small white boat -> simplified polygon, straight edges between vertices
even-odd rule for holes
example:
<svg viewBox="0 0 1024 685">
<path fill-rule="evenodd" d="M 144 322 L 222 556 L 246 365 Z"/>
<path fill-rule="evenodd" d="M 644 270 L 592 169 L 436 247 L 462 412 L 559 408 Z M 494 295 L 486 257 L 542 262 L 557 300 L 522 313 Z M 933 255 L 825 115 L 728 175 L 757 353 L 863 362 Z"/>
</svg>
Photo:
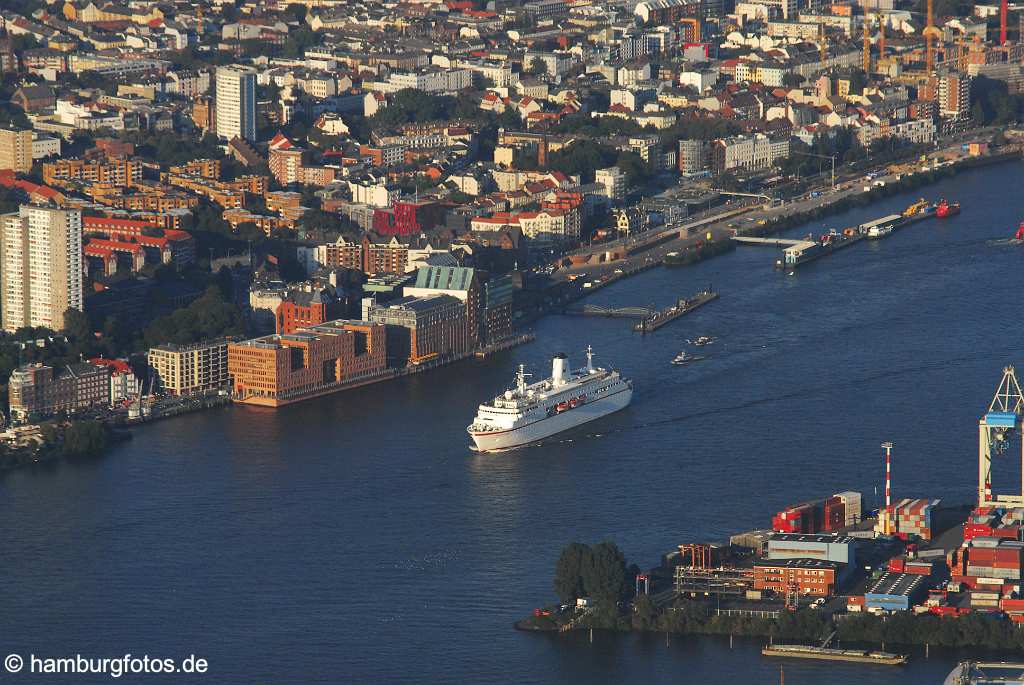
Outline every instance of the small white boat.
<svg viewBox="0 0 1024 685">
<path fill-rule="evenodd" d="M 706 356 L 689 354 L 685 351 L 681 351 L 670 363 L 674 365 L 686 365 L 695 362 L 701 361 L 707 358 Z"/>
<path fill-rule="evenodd" d="M 693 345 L 698 346 L 705 346 L 714 343 L 716 339 L 711 336 L 700 336 L 696 338 L 691 340 L 687 340 L 687 342 Z"/>
</svg>

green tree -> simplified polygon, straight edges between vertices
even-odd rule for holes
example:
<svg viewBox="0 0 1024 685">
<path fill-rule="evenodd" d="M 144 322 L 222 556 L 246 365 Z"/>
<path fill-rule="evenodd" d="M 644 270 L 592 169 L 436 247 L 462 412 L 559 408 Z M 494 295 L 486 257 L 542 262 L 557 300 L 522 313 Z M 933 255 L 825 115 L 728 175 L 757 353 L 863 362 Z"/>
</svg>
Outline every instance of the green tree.
<svg viewBox="0 0 1024 685">
<path fill-rule="evenodd" d="M 109 444 L 109 436 L 108 429 L 101 423 L 97 421 L 72 421 L 64 431 L 60 450 L 62 455 L 68 457 L 97 455 L 103 452 Z"/>
<path fill-rule="evenodd" d="M 632 621 L 634 630 L 648 631 L 653 630 L 657 624 L 658 616 L 657 610 L 651 598 L 647 595 L 640 595 L 633 604 L 633 616 Z"/>
<path fill-rule="evenodd" d="M 608 542 L 601 542 L 591 547 L 591 557 L 583 564 L 582 575 L 584 587 L 588 595 L 598 600 L 613 603 L 624 597 L 627 585 L 626 576 L 626 561 L 624 555 L 614 543 Z"/>
<path fill-rule="evenodd" d="M 547 62 L 539 57 L 534 57 L 530 63 L 528 70 L 528 73 L 535 76 L 542 76 L 547 75 L 548 71 Z"/>
<path fill-rule="evenodd" d="M 584 566 L 590 563 L 591 551 L 588 546 L 577 542 L 573 542 L 566 546 L 562 551 L 555 565 L 554 584 L 555 593 L 564 604 L 573 604 L 577 598 L 585 596 L 582 574 Z"/>
</svg>

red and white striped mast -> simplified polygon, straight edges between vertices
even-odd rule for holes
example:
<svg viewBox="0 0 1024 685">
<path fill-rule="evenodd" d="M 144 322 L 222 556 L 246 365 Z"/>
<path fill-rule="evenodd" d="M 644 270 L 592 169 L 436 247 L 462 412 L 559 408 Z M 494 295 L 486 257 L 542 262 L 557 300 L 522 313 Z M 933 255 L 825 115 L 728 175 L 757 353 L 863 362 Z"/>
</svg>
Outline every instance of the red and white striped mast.
<svg viewBox="0 0 1024 685">
<path fill-rule="evenodd" d="M 895 516 L 892 509 L 891 492 L 891 453 L 893 446 L 892 442 L 888 441 L 881 444 L 881 447 L 885 450 L 886 462 L 885 489 L 885 517 L 883 525 L 883 534 L 888 535 L 892 535 L 895 531 Z"/>
</svg>

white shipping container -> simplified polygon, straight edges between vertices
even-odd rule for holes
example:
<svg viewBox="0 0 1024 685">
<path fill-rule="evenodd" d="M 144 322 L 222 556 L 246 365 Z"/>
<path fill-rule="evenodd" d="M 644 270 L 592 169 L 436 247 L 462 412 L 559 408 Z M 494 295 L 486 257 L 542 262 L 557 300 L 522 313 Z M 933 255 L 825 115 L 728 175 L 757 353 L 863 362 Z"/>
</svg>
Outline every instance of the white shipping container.
<svg viewBox="0 0 1024 685">
<path fill-rule="evenodd" d="M 981 577 L 977 577 L 976 580 L 978 584 L 987 585 L 1002 585 L 1004 580 L 997 578 Z"/>
</svg>

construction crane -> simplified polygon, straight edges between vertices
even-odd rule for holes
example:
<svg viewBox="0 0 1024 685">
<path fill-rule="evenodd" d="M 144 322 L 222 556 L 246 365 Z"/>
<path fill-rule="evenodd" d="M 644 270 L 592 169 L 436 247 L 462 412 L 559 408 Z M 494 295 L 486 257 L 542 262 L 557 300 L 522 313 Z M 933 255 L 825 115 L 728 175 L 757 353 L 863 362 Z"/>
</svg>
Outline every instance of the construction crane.
<svg viewBox="0 0 1024 685">
<path fill-rule="evenodd" d="M 818 28 L 818 37 L 820 68 L 825 71 L 828 54 L 827 48 L 828 46 L 828 40 L 825 33 L 823 23 L 819 23 Z"/>
<path fill-rule="evenodd" d="M 926 71 L 930 74 L 934 68 L 934 39 L 943 37 L 941 31 L 936 28 L 933 23 L 933 0 L 927 0 L 927 19 L 926 26 L 923 32 L 926 40 Z"/>
<path fill-rule="evenodd" d="M 866 13 L 863 28 L 863 47 L 862 68 L 866 74 L 870 73 L 870 68 L 871 64 L 870 59 L 870 41 L 868 21 L 867 20 L 868 16 Z"/>
<path fill-rule="evenodd" d="M 1008 0 L 1001 0 L 1000 7 L 1000 46 L 1005 46 L 1007 39 L 1007 26 L 1008 4 Z"/>
<path fill-rule="evenodd" d="M 1020 435 L 1022 415 L 1024 415 L 1024 396 L 1012 365 L 1003 368 L 1003 376 L 987 411 L 979 421 L 979 455 L 978 506 L 990 505 L 996 502 L 1013 506 L 1024 506 L 1024 440 L 1021 441 L 1022 482 L 1020 495 L 1006 495 L 994 496 L 992 492 L 992 479 L 991 468 L 993 455 L 1001 455 L 1008 452 L 1011 438 L 1015 435 Z"/>
<path fill-rule="evenodd" d="M 876 16 L 879 26 L 879 58 L 878 56 L 879 63 L 885 58 L 885 21 L 881 12 L 880 9 L 876 9 Z"/>
</svg>

